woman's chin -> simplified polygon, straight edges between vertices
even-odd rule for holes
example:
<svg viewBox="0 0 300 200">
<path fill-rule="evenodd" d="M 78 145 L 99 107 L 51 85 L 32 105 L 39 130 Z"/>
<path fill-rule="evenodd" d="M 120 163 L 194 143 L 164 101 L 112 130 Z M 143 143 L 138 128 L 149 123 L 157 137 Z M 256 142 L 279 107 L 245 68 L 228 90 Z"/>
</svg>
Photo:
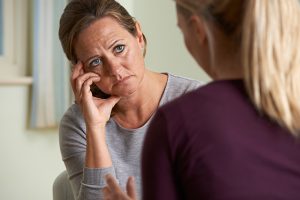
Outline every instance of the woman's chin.
<svg viewBox="0 0 300 200">
<path fill-rule="evenodd" d="M 125 97 L 129 97 L 133 95 L 137 90 L 137 89 L 133 87 L 132 88 L 128 88 L 129 87 L 125 88 L 120 88 L 112 93 L 114 96 Z"/>
</svg>

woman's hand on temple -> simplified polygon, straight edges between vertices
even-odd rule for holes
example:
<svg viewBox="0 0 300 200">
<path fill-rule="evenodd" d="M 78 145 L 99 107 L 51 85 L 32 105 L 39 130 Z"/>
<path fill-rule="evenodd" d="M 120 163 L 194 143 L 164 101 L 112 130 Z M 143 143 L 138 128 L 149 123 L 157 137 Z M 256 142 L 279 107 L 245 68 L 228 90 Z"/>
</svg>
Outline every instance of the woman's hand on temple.
<svg viewBox="0 0 300 200">
<path fill-rule="evenodd" d="M 100 127 L 104 127 L 106 123 L 109 119 L 111 114 L 111 111 L 115 104 L 119 101 L 120 97 L 112 96 L 108 99 L 104 99 L 93 97 L 90 87 L 92 84 L 97 82 L 101 79 L 99 75 L 91 72 L 84 73 L 83 66 L 82 62 L 78 62 L 78 63 L 74 65 L 71 77 L 71 83 L 72 87 L 75 97 L 76 101 L 80 106 L 82 110 L 86 124 L 87 128 L 96 129 Z"/>
<path fill-rule="evenodd" d="M 107 174 L 106 179 L 107 186 L 102 189 L 104 197 L 104 200 L 137 200 L 136 193 L 134 178 L 129 176 L 126 187 L 126 192 L 123 191 L 117 183 L 113 176 Z"/>
</svg>

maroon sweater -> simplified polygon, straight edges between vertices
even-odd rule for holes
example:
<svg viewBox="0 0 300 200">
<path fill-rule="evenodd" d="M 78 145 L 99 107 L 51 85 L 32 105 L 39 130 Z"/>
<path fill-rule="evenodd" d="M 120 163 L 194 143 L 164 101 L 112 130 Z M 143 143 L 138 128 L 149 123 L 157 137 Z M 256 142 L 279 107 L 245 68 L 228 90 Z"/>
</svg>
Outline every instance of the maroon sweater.
<svg viewBox="0 0 300 200">
<path fill-rule="evenodd" d="M 233 80 L 231 81 L 215 81 L 188 94 L 166 105 L 159 110 L 152 122 L 145 139 L 142 162 L 143 200 L 203 199 L 210 200 L 300 200 L 300 141 L 296 139 L 286 130 L 257 112 L 247 97 L 242 80 Z"/>
</svg>

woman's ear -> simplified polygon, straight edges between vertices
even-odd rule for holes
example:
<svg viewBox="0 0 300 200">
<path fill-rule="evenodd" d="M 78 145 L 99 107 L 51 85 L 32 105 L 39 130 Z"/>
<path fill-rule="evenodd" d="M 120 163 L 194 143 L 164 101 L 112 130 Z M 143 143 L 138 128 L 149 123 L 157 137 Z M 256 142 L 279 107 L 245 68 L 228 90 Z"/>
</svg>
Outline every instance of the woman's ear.
<svg viewBox="0 0 300 200">
<path fill-rule="evenodd" d="M 136 29 L 136 35 L 139 45 L 140 43 L 141 48 L 144 48 L 144 44 L 145 46 L 144 41 L 143 32 L 142 32 L 140 24 L 137 22 L 135 23 Z"/>
<path fill-rule="evenodd" d="M 206 25 L 204 20 L 199 16 L 198 15 L 194 15 L 190 17 L 189 22 L 189 23 L 191 27 L 192 32 L 193 30 L 193 35 L 197 38 L 195 38 L 199 43 L 200 44 L 205 44 L 207 39 Z"/>
</svg>

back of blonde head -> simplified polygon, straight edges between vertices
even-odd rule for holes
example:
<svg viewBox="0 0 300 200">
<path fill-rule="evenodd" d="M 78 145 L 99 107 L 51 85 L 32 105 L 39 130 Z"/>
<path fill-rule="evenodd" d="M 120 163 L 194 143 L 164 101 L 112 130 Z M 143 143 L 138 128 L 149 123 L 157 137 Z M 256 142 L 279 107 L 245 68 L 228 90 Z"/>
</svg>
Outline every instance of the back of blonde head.
<svg viewBox="0 0 300 200">
<path fill-rule="evenodd" d="M 242 63 L 244 70 L 244 79 L 250 99 L 261 113 L 267 116 L 289 130 L 294 136 L 300 136 L 300 80 L 300 49 L 300 4 L 298 0 L 195 0 L 181 0 L 190 5 L 196 7 L 200 14 L 205 16 L 209 20 L 213 19 L 217 26 L 226 34 L 235 36 L 233 40 L 238 40 L 239 47 L 242 57 Z M 229 12 L 237 12 L 232 14 Z M 240 20 L 236 20 L 241 16 Z M 231 16 L 238 15 L 235 17 Z"/>
<path fill-rule="evenodd" d="M 294 135 L 299 135 L 300 125 L 300 53 L 299 49 L 300 45 L 300 6 L 298 0 L 248 0 L 246 4 L 246 9 L 243 26 L 242 39 L 243 64 L 245 72 L 245 79 L 248 91 L 251 99 L 259 110 L 266 114 L 283 126 L 287 127 Z"/>
</svg>

